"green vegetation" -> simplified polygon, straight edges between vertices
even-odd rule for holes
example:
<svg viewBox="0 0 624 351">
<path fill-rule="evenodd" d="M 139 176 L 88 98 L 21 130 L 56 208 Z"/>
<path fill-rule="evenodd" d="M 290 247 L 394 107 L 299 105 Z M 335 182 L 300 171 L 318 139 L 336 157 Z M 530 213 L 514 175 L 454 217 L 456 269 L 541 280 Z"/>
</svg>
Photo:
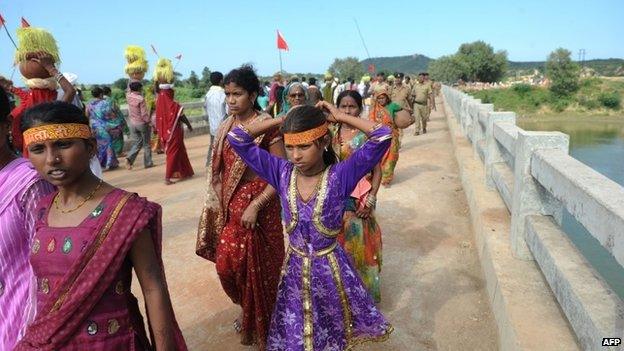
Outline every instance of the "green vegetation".
<svg viewBox="0 0 624 351">
<path fill-rule="evenodd" d="M 477 41 L 470 43 L 465 43 L 460 46 L 456 54 L 449 56 L 445 56 L 430 63 L 429 70 L 432 78 L 438 80 L 446 82 L 455 82 L 460 79 L 466 81 L 495 82 L 501 80 L 506 71 L 507 63 L 507 53 L 504 51 L 494 51 L 492 46 L 482 41 Z"/>
<path fill-rule="evenodd" d="M 569 97 L 579 89 L 579 77 L 580 67 L 571 60 L 571 51 L 562 48 L 558 48 L 550 54 L 546 63 L 546 76 L 552 81 L 549 88 L 552 93 L 561 99 Z"/>
<path fill-rule="evenodd" d="M 407 74 L 416 74 L 422 71 L 432 70 L 431 63 L 442 60 L 441 65 L 448 65 L 453 62 L 448 59 L 455 55 L 443 56 L 434 60 L 424 55 L 418 54 L 413 55 L 390 57 L 379 57 L 367 59 L 360 61 L 364 70 L 368 70 L 369 65 L 373 64 L 376 70 L 388 73 L 399 72 L 403 72 Z M 598 76 L 606 76 L 611 77 L 620 76 L 624 76 L 624 59 L 611 58 L 609 59 L 600 59 L 588 60 L 584 62 L 583 66 Z M 545 61 L 538 61 L 522 62 L 508 61 L 505 77 L 513 77 L 532 74 L 536 71 L 543 73 L 545 72 Z M 443 75 L 439 80 L 447 82 L 455 82 L 455 80 L 449 79 L 444 79 Z M 450 74 L 451 78 L 457 75 Z"/>
<path fill-rule="evenodd" d="M 374 66 L 376 71 L 382 71 L 388 74 L 396 72 L 402 72 L 406 74 L 417 74 L 420 72 L 426 71 L 432 59 L 426 56 L 419 54 L 391 57 L 379 57 L 366 59 L 361 62 L 362 68 L 366 71 L 368 71 L 370 65 Z"/>
<path fill-rule="evenodd" d="M 337 77 L 342 80 L 345 80 L 349 78 L 352 78 L 359 81 L 362 76 L 363 76 L 365 71 L 359 61 L 356 57 L 347 57 L 343 59 L 336 58 L 329 68 L 328 71 L 335 77 Z"/>
<path fill-rule="evenodd" d="M 577 91 L 569 96 L 560 96 L 545 88 L 532 86 L 527 84 L 518 84 L 506 89 L 493 89 L 470 92 L 474 97 L 480 99 L 484 103 L 493 103 L 497 111 L 512 111 L 525 116 L 570 114 L 581 115 L 622 115 L 622 109 L 621 101 L 624 94 L 624 79 L 589 78 L 581 80 Z"/>
</svg>

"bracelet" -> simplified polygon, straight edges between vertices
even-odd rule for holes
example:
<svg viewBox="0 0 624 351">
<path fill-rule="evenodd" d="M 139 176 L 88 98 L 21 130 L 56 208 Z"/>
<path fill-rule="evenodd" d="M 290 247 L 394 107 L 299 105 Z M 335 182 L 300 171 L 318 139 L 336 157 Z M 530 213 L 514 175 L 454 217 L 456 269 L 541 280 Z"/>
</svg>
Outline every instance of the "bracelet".
<svg viewBox="0 0 624 351">
<path fill-rule="evenodd" d="M 366 204 L 365 202 L 366 207 L 373 208 L 377 207 L 376 206 L 376 196 L 371 194 L 369 194 L 366 199 Z"/>
<path fill-rule="evenodd" d="M 266 194 L 262 194 L 255 198 L 254 200 L 256 209 L 259 210 L 267 204 L 270 200 L 270 196 Z"/>
<path fill-rule="evenodd" d="M 61 72 L 58 72 L 54 77 L 56 81 L 60 83 L 60 80 L 65 77 L 64 76 Z"/>
</svg>

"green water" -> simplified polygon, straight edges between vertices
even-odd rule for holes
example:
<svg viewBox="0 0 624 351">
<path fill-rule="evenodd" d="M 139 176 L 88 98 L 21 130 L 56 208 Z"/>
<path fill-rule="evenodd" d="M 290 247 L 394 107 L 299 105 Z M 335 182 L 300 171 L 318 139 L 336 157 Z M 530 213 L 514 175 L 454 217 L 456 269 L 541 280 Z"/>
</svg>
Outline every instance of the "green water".
<svg viewBox="0 0 624 351">
<path fill-rule="evenodd" d="M 547 121 L 519 120 L 518 125 L 526 130 L 541 131 L 560 131 L 570 136 L 570 155 L 589 166 L 624 187 L 624 117 L 621 122 L 593 122 L 585 120 Z M 617 262 L 583 226 L 565 210 L 563 218 L 563 229 L 591 264 L 619 296 L 624 300 L 624 269 Z"/>
</svg>

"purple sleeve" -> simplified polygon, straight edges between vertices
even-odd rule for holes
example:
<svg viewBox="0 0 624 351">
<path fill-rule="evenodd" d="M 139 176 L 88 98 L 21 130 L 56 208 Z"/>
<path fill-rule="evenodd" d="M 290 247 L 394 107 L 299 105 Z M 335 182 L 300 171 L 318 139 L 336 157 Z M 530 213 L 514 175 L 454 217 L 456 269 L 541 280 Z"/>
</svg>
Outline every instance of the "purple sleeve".
<svg viewBox="0 0 624 351">
<path fill-rule="evenodd" d="M 287 161 L 271 154 L 267 151 L 259 147 L 251 136 L 238 126 L 229 132 L 227 138 L 232 148 L 253 171 L 259 176 L 265 180 L 276 189 L 279 189 L 280 174 L 283 168 L 287 165 Z"/>
<path fill-rule="evenodd" d="M 345 196 L 351 194 L 357 183 L 378 164 L 390 146 L 392 136 L 392 132 L 390 128 L 386 126 L 380 126 L 369 134 L 368 140 L 347 159 L 341 162 L 336 165 L 336 172 L 341 180 L 342 187 L 341 190 Z"/>
<path fill-rule="evenodd" d="M 34 226 L 36 219 L 35 211 L 40 199 L 51 193 L 55 190 L 51 184 L 43 180 L 38 180 L 27 189 L 20 200 L 20 205 L 24 210 L 25 226 L 30 240 L 34 234 Z"/>
</svg>

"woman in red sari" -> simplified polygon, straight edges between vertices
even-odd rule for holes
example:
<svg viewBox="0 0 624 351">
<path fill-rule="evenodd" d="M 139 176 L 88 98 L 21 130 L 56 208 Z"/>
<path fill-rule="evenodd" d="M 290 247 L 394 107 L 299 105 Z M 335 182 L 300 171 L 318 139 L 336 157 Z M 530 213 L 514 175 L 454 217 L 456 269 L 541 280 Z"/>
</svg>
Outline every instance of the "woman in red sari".
<svg viewBox="0 0 624 351">
<path fill-rule="evenodd" d="M 57 187 L 58 191 L 42 199 L 35 210 L 35 231 L 31 251 L 30 261 L 37 280 L 37 315 L 15 350 L 80 350 L 103 351 L 130 350 L 186 350 L 186 345 L 176 322 L 168 292 L 161 257 L 161 207 L 135 194 L 115 188 L 93 175 L 89 166 L 90 160 L 96 151 L 96 143 L 91 133 L 88 120 L 80 109 L 68 103 L 54 102 L 38 105 L 26 111 L 22 125 L 25 144 L 28 148 L 30 160 L 42 177 Z M 131 292 L 132 268 L 134 270 L 142 289 L 146 306 L 150 339 L 147 335 L 137 301 Z"/>
<path fill-rule="evenodd" d="M 183 108 L 179 103 L 174 100 L 174 92 L 172 84 L 159 84 L 158 89 L 158 94 L 156 100 L 156 124 L 159 136 L 166 155 L 166 167 L 165 184 L 172 184 L 171 179 L 176 178 L 181 180 L 193 176 L 194 172 L 188 157 L 184 141 L 184 132 L 182 126 L 183 122 L 191 132 L 192 126 L 184 114 Z"/>
<path fill-rule="evenodd" d="M 197 254 L 215 263 L 222 287 L 234 303 L 242 307 L 241 317 L 235 321 L 234 327 L 241 334 L 241 343 L 247 345 L 256 343 L 260 350 L 264 349 L 276 295 L 280 272 L 284 257 L 284 245 L 279 205 L 275 190 L 248 168 L 238 155 L 234 152 L 226 138 L 227 133 L 236 126 L 254 124 L 272 117 L 260 112 L 256 100 L 260 87 L 259 81 L 252 67 L 244 66 L 231 72 L 224 78 L 226 99 L 231 115 L 221 124 L 212 153 L 211 166 L 208 178 L 207 200 L 201 215 L 198 233 Z M 261 147 L 278 156 L 284 156 L 283 142 L 276 130 L 258 137 L 256 141 Z"/>
</svg>

